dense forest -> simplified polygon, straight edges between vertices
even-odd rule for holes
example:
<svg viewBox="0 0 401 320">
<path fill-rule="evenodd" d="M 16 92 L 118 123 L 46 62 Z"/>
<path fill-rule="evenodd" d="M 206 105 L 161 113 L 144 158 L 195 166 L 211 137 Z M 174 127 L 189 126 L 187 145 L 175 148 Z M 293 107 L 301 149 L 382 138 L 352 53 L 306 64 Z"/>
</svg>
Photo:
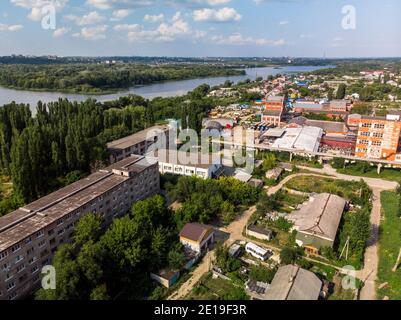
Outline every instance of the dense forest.
<svg viewBox="0 0 401 320">
<path fill-rule="evenodd" d="M 157 98 L 150 101 L 134 95 L 123 97 L 118 100 L 102 103 L 91 99 L 80 103 L 63 100 L 47 104 L 38 103 L 36 115 L 33 116 L 28 105 L 11 103 L 0 108 L 0 173 L 6 176 L 11 176 L 14 190 L 12 199 L 7 199 L 6 203 L 0 202 L 0 215 L 4 214 L 24 203 L 28 203 L 78 179 L 104 165 L 107 157 L 106 150 L 106 143 L 144 129 L 162 120 L 170 118 L 183 119 L 183 126 L 200 130 L 203 119 L 213 106 L 213 100 L 205 96 L 211 88 L 204 84 L 185 96 L 169 98 Z"/>
<path fill-rule="evenodd" d="M 12 88 L 34 90 L 43 90 L 69 92 L 90 93 L 94 94 L 112 92 L 121 89 L 125 89 L 135 85 L 143 85 L 161 81 L 191 79 L 196 78 L 240 75 L 244 75 L 245 71 L 234 68 L 219 66 L 194 64 L 192 65 L 167 65 L 159 66 L 132 64 L 118 64 L 114 65 L 98 64 L 72 64 L 50 65 L 27 65 L 23 64 L 15 65 L 0 65 L 0 85 Z"/>
</svg>

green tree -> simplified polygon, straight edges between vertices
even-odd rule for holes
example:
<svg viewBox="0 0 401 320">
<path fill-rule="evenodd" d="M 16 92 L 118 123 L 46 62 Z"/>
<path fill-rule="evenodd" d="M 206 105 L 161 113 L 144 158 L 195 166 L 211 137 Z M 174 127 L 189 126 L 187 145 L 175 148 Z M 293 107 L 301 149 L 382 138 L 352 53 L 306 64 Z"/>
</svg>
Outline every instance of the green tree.
<svg viewBox="0 0 401 320">
<path fill-rule="evenodd" d="M 102 233 L 102 228 L 103 220 L 100 215 L 95 214 L 91 213 L 88 213 L 81 218 L 76 226 L 74 234 L 74 241 L 78 246 L 82 246 L 89 241 L 96 242 L 99 238 Z"/>
</svg>

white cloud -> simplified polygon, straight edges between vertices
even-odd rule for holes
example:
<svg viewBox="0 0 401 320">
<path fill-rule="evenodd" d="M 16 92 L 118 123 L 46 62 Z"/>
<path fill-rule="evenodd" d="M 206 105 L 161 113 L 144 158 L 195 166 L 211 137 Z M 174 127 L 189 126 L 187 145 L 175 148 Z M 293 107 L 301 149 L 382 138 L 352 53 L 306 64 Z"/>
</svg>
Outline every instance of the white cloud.
<svg viewBox="0 0 401 320">
<path fill-rule="evenodd" d="M 69 15 L 65 16 L 65 19 L 72 21 L 77 25 L 79 26 L 83 26 L 96 24 L 104 21 L 105 17 L 101 15 L 97 12 L 93 11 L 89 13 L 82 16 Z"/>
<path fill-rule="evenodd" d="M 114 30 L 119 32 L 126 31 L 137 31 L 141 29 L 142 27 L 138 24 L 120 24 L 115 26 L 114 25 Z"/>
<path fill-rule="evenodd" d="M 53 37 L 56 38 L 62 37 L 64 35 L 70 32 L 71 29 L 69 28 L 64 27 L 56 29 L 53 33 Z"/>
<path fill-rule="evenodd" d="M 193 16 L 195 21 L 202 21 L 200 22 L 206 21 L 223 22 L 234 21 L 238 21 L 242 19 L 242 16 L 233 8 L 223 7 L 225 8 L 217 9 L 213 9 L 207 8 L 193 11 Z"/>
<path fill-rule="evenodd" d="M 143 19 L 145 22 L 154 23 L 160 22 L 164 20 L 164 14 L 154 15 L 145 14 L 144 19 Z"/>
<path fill-rule="evenodd" d="M 262 38 L 245 37 L 241 34 L 239 33 L 235 33 L 231 35 L 227 37 L 228 36 L 214 36 L 209 39 L 214 43 L 221 45 L 257 45 L 262 46 L 266 45 L 271 46 L 281 46 L 286 44 L 285 40 L 282 39 L 278 40 L 273 40 Z"/>
<path fill-rule="evenodd" d="M 279 24 L 281 26 L 287 25 L 291 22 L 287 21 L 280 21 Z"/>
<path fill-rule="evenodd" d="M 188 22 L 184 20 L 180 12 L 178 12 L 167 22 L 162 22 L 156 27 L 152 29 L 146 29 L 144 26 L 136 24 L 126 24 L 116 25 L 114 28 L 115 31 L 120 32 L 127 32 L 127 39 L 131 42 L 170 42 L 175 40 L 178 38 L 184 38 L 188 36 L 199 38 L 203 37 L 207 34 L 205 32 L 197 30 L 192 30 Z"/>
<path fill-rule="evenodd" d="M 122 20 L 123 19 L 129 16 L 132 12 L 132 10 L 126 9 L 121 9 L 113 11 L 113 16 L 111 20 L 116 21 Z"/>
<path fill-rule="evenodd" d="M 80 37 L 87 40 L 96 40 L 105 39 L 106 37 L 106 31 L 108 30 L 108 26 L 106 25 L 99 25 L 101 26 L 90 27 L 86 27 L 82 28 L 80 33 L 76 33 L 72 35 L 75 37 Z"/>
<path fill-rule="evenodd" d="M 24 28 L 23 27 L 22 25 L 11 25 L 1 24 L 0 22 L 0 32 L 2 31 L 6 31 L 13 32 L 18 31 Z"/>
<path fill-rule="evenodd" d="M 68 0 L 10 0 L 11 3 L 16 6 L 26 9 L 30 10 L 30 13 L 28 14 L 28 18 L 34 21 L 39 21 L 43 18 L 44 14 L 42 11 L 43 8 L 49 5 L 53 5 L 55 8 L 57 12 L 58 12 L 62 11 L 68 2 Z"/>
</svg>

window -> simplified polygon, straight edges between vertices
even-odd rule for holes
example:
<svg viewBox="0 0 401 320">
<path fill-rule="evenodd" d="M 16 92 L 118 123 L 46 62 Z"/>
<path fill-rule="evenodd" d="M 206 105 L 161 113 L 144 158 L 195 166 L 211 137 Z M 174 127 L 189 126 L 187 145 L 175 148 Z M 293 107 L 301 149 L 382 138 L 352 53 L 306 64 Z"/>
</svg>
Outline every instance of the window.
<svg viewBox="0 0 401 320">
<path fill-rule="evenodd" d="M 14 292 L 9 295 L 9 300 L 13 300 L 18 296 L 17 292 Z"/>
<path fill-rule="evenodd" d="M 360 140 L 359 143 L 365 145 L 369 145 L 369 141 L 367 140 Z"/>
<path fill-rule="evenodd" d="M 373 141 L 372 144 L 374 146 L 381 146 L 381 142 L 379 141 Z"/>
<path fill-rule="evenodd" d="M 0 254 L 0 260 L 1 260 L 8 256 L 8 252 L 6 251 L 2 252 Z"/>
<path fill-rule="evenodd" d="M 64 223 L 63 219 L 59 219 L 57 222 L 57 226 L 62 225 Z"/>
<path fill-rule="evenodd" d="M 371 124 L 369 123 L 363 123 L 362 126 L 364 128 L 371 128 Z"/>
<path fill-rule="evenodd" d="M 359 135 L 366 137 L 370 137 L 370 132 L 363 132 Z"/>
<path fill-rule="evenodd" d="M 374 127 L 376 129 L 384 129 L 385 127 L 385 125 L 383 124 L 375 124 Z"/>
<path fill-rule="evenodd" d="M 43 240 L 38 243 L 38 247 L 40 248 L 46 245 L 46 241 L 44 240 Z"/>
<path fill-rule="evenodd" d="M 14 245 L 11 249 L 13 253 L 14 253 L 21 249 L 21 248 L 20 244 L 15 244 L 17 245 Z"/>
<path fill-rule="evenodd" d="M 15 282 L 13 281 L 14 282 L 9 282 L 11 283 L 7 284 L 7 287 L 6 287 L 8 291 L 9 291 L 15 287 Z"/>
<path fill-rule="evenodd" d="M 34 252 L 34 248 L 31 248 L 27 250 L 27 255 L 29 255 L 33 253 Z"/>
<path fill-rule="evenodd" d="M 22 264 L 18 266 L 16 270 L 17 270 L 17 274 L 18 273 L 24 270 L 25 269 L 25 265 L 23 264 Z"/>
<path fill-rule="evenodd" d="M 3 265 L 2 270 L 6 272 L 9 271 L 10 271 L 11 265 L 10 263 L 7 263 Z"/>
<path fill-rule="evenodd" d="M 39 238 L 43 236 L 44 236 L 44 230 L 42 230 L 36 233 L 36 237 Z"/>
<path fill-rule="evenodd" d="M 38 266 L 34 266 L 31 270 L 31 273 L 34 274 L 39 271 L 39 267 Z"/>
<path fill-rule="evenodd" d="M 15 263 L 17 263 L 23 260 L 25 258 L 21 255 L 18 255 L 15 259 Z"/>
<path fill-rule="evenodd" d="M 29 237 L 25 239 L 25 244 L 28 244 L 32 242 L 32 237 Z"/>
<path fill-rule="evenodd" d="M 383 133 L 375 132 L 374 134 L 373 132 L 373 137 L 378 138 L 383 138 Z"/>
</svg>

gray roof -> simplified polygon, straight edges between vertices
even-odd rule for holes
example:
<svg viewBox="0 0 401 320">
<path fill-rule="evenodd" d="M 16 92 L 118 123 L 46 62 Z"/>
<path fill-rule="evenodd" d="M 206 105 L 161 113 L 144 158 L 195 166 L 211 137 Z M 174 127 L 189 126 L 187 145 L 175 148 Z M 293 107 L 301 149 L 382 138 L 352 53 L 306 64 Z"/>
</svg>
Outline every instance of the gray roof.
<svg viewBox="0 0 401 320">
<path fill-rule="evenodd" d="M 125 137 L 124 138 L 107 143 L 107 149 L 118 150 L 123 150 L 130 147 L 142 142 L 153 139 L 153 138 L 159 136 L 163 132 L 167 132 L 171 128 L 167 125 L 157 125 L 138 132 L 129 136 Z"/>
<path fill-rule="evenodd" d="M 278 138 L 282 137 L 286 130 L 278 127 L 275 128 L 271 128 L 267 130 L 268 131 L 263 134 L 263 137 L 273 137 Z"/>
<path fill-rule="evenodd" d="M 311 126 L 318 127 L 325 131 L 326 132 L 339 132 L 346 133 L 348 130 L 345 124 L 346 123 L 338 122 L 328 121 L 310 120 L 305 121 L 305 125 Z"/>
<path fill-rule="evenodd" d="M 341 219 L 346 203 L 344 199 L 336 195 L 332 195 L 327 193 L 323 193 L 310 198 L 310 201 L 303 205 L 300 209 L 293 212 L 285 217 L 294 223 L 297 231 L 333 241 L 335 240 L 337 232 Z"/>
<path fill-rule="evenodd" d="M 275 102 L 284 102 L 284 96 L 270 96 L 266 98 L 266 102 L 270 102 L 268 101 Z"/>
<path fill-rule="evenodd" d="M 319 297 L 322 285 L 321 281 L 314 273 L 300 268 L 300 267 L 292 265 L 288 265 L 279 268 L 269 288 L 266 293 L 266 300 L 317 300 Z"/>
</svg>

